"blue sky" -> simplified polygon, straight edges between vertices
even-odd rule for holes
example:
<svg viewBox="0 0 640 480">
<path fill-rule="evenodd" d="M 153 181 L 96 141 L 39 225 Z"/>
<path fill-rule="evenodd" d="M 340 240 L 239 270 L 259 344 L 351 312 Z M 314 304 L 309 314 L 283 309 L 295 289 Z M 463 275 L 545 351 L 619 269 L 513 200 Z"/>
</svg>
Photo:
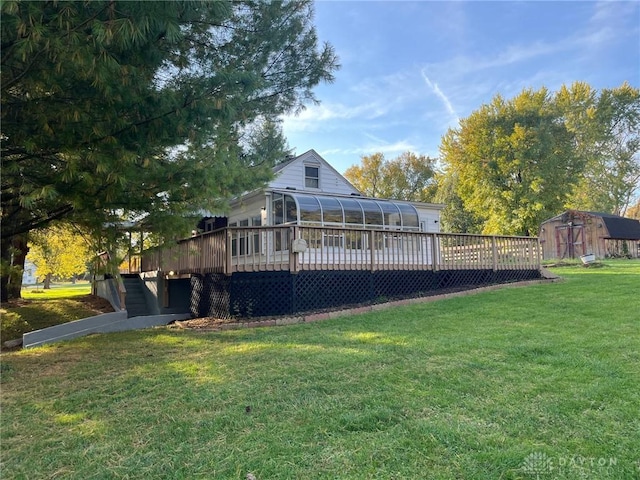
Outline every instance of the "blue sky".
<svg viewBox="0 0 640 480">
<path fill-rule="evenodd" d="M 582 80 L 597 89 L 618 87 L 625 81 L 636 87 L 640 86 L 640 2 L 591 2 L 547 1 L 527 2 L 337 1 L 321 0 L 315 3 L 315 23 L 320 40 L 334 45 L 342 68 L 336 74 L 335 83 L 318 86 L 315 91 L 320 105 L 309 105 L 300 115 L 284 117 L 283 129 L 290 145 L 298 155 L 313 148 L 342 173 L 350 166 L 359 163 L 362 156 L 382 151 L 389 160 L 405 151 L 437 157 L 441 137 L 447 130 L 498 94 L 511 99 L 525 88 L 557 90 L 564 84 Z"/>
</svg>

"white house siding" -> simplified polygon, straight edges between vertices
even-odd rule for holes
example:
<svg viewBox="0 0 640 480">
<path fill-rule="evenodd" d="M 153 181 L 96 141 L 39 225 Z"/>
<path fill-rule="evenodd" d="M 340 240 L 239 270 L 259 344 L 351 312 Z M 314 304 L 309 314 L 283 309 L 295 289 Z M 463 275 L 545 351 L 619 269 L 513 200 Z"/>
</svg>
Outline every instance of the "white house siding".
<svg viewBox="0 0 640 480">
<path fill-rule="evenodd" d="M 269 184 L 269 188 L 278 189 L 294 188 L 297 190 L 318 193 L 349 195 L 353 193 L 360 193 L 332 167 L 314 151 L 311 150 L 301 155 L 276 173 L 276 178 Z M 319 167 L 319 188 L 309 188 L 305 186 L 305 166 Z"/>
<path fill-rule="evenodd" d="M 259 226 L 255 224 L 258 216 L 262 219 L 263 215 L 263 210 L 266 206 L 265 195 L 263 193 L 241 200 L 238 204 L 233 206 L 231 215 L 228 218 L 229 225 L 236 224 L 233 226 L 240 226 L 240 222 L 247 220 L 249 221 L 248 226 Z"/>
<path fill-rule="evenodd" d="M 421 231 L 429 233 L 440 233 L 440 214 L 442 207 L 431 207 L 414 204 L 418 212 L 420 227 Z"/>
<path fill-rule="evenodd" d="M 33 285 L 37 283 L 36 267 L 34 263 L 26 259 L 23 272 L 22 283 L 24 285 Z"/>
</svg>

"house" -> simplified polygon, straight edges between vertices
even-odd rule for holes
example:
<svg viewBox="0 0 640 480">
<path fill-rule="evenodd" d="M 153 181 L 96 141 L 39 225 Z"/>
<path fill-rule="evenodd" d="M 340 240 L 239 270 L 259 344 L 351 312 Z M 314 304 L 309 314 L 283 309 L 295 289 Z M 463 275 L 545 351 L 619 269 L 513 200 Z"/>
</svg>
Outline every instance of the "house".
<svg viewBox="0 0 640 480">
<path fill-rule="evenodd" d="M 568 210 L 543 222 L 540 227 L 539 237 L 544 259 L 553 259 L 578 258 L 584 255 L 592 254 L 597 258 L 618 257 L 622 256 L 636 258 L 640 258 L 640 221 L 607 213 L 576 210 Z"/>
<path fill-rule="evenodd" d="M 140 262 L 128 262 L 140 268 L 135 273 L 154 312 L 167 313 L 191 311 L 194 316 L 263 316 L 293 314 L 355 304 L 369 304 L 383 299 L 433 294 L 451 289 L 473 288 L 482 285 L 540 278 L 539 240 L 534 237 L 512 237 L 440 233 L 440 213 L 445 205 L 365 197 L 313 149 L 301 155 L 289 158 L 274 168 L 275 178 L 264 188 L 243 194 L 230 203 L 229 213 L 225 216 L 209 214 L 202 218 L 192 235 L 172 245 L 144 250 Z"/>
<path fill-rule="evenodd" d="M 25 261 L 22 279 L 22 285 L 33 285 L 37 284 L 37 266 L 30 260 L 26 259 Z"/>
<path fill-rule="evenodd" d="M 299 156 L 290 158 L 274 168 L 275 178 L 266 188 L 245 194 L 231 203 L 231 210 L 226 221 L 218 217 L 209 216 L 198 224 L 204 232 L 213 231 L 221 226 L 238 227 L 292 225 L 343 228 L 376 228 L 388 230 L 432 232 L 440 232 L 440 213 L 445 205 L 365 197 L 313 149 Z"/>
</svg>

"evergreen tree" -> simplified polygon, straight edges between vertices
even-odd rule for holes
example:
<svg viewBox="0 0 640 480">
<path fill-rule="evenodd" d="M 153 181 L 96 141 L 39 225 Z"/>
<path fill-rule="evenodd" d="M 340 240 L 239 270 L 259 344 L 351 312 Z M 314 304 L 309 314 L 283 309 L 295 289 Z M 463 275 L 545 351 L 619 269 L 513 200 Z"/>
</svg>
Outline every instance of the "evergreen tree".
<svg viewBox="0 0 640 480">
<path fill-rule="evenodd" d="M 66 217 L 99 233 L 105 223 L 127 218 L 144 218 L 148 229 L 172 231 L 175 236 L 186 228 L 183 219 L 200 209 L 219 209 L 229 197 L 258 186 L 269 178 L 271 164 L 286 151 L 283 143 L 264 136 L 248 140 L 247 133 L 265 124 L 277 133 L 276 120 L 282 113 L 296 111 L 315 99 L 311 89 L 322 81 L 331 81 L 338 62 L 330 45 L 320 45 L 314 28 L 312 3 L 306 0 L 264 2 L 219 0 L 214 2 L 171 1 L 145 2 L 122 1 L 28 2 L 2 2 L 1 87 L 2 127 L 0 138 L 2 166 L 2 298 L 6 300 L 11 252 L 25 250 L 27 232 Z"/>
</svg>

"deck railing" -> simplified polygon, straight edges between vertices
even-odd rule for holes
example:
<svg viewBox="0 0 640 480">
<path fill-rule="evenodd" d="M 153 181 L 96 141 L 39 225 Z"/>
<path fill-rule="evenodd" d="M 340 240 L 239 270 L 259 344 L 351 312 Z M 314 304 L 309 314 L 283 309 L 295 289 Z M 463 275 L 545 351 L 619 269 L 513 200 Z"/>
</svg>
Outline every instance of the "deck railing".
<svg viewBox="0 0 640 480">
<path fill-rule="evenodd" d="M 491 236 L 483 235 L 411 232 L 388 230 L 354 229 L 286 225 L 270 227 L 230 227 L 181 240 L 175 246 L 146 250 L 142 256 L 141 271 L 161 271 L 177 275 L 190 274 L 222 273 L 229 275 L 235 272 L 288 271 L 294 273 L 306 270 L 387 270 L 536 269 L 540 269 L 541 253 L 538 237 Z"/>
</svg>

